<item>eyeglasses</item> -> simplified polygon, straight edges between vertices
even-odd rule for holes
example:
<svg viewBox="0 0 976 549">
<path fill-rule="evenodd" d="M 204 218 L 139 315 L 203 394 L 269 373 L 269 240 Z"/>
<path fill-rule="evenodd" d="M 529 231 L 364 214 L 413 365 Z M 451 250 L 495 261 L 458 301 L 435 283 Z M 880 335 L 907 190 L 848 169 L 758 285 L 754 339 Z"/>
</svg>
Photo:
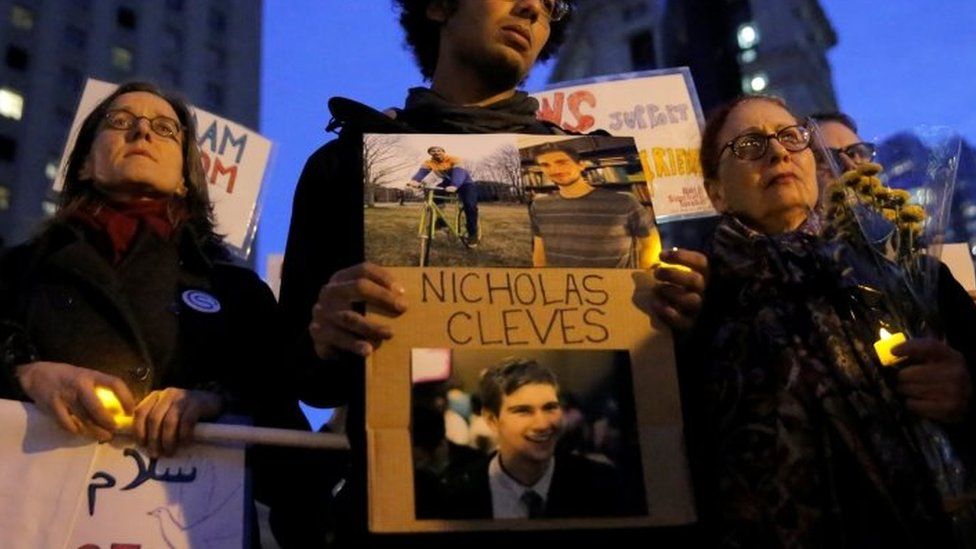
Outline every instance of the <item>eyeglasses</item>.
<svg viewBox="0 0 976 549">
<path fill-rule="evenodd" d="M 775 138 L 788 152 L 799 152 L 809 147 L 811 140 L 811 131 L 803 125 L 796 125 L 783 128 L 773 134 L 751 133 L 741 135 L 726 143 L 718 154 L 720 158 L 726 149 L 731 148 L 732 152 L 738 159 L 752 161 L 760 159 L 766 154 L 771 139 Z"/>
<path fill-rule="evenodd" d="M 852 160 L 856 162 L 869 162 L 873 160 L 876 154 L 876 147 L 874 144 L 865 142 L 858 142 L 843 148 L 828 148 L 835 161 L 838 166 L 845 166 L 841 154 L 845 155 Z"/>
<path fill-rule="evenodd" d="M 124 131 L 128 131 L 137 125 L 139 120 L 143 119 L 147 120 L 152 131 L 160 137 L 172 139 L 179 142 L 179 136 L 182 132 L 182 126 L 178 121 L 166 116 L 159 116 L 152 118 L 136 115 L 127 110 L 122 109 L 110 110 L 105 116 L 104 120 L 106 125 L 112 129 Z"/>
<path fill-rule="evenodd" d="M 571 10 L 571 3 L 567 0 L 540 0 L 540 3 L 547 18 L 550 22 L 556 22 L 565 18 Z M 520 1 L 522 0 L 506 0 L 512 2 Z"/>
</svg>

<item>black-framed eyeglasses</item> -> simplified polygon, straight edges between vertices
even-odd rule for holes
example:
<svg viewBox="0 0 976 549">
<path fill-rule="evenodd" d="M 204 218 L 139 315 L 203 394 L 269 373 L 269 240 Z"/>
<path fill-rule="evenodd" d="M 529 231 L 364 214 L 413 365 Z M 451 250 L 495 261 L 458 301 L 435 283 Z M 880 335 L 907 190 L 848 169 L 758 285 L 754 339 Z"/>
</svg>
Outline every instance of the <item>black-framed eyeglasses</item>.
<svg viewBox="0 0 976 549">
<path fill-rule="evenodd" d="M 830 152 L 838 166 L 845 166 L 841 154 L 845 155 L 850 159 L 856 163 L 872 161 L 876 157 L 877 150 L 875 144 L 864 142 L 858 142 L 843 148 L 827 148 Z"/>
<path fill-rule="evenodd" d="M 811 142 L 811 132 L 805 125 L 796 125 L 783 128 L 773 134 L 749 133 L 738 136 L 725 144 L 718 154 L 720 158 L 726 149 L 731 149 L 735 157 L 739 159 L 752 161 L 762 158 L 767 152 L 770 140 L 774 138 L 789 152 L 799 152 L 809 147 Z"/>
<path fill-rule="evenodd" d="M 178 121 L 163 115 L 152 118 L 137 115 L 125 109 L 115 109 L 107 112 L 104 119 L 105 125 L 110 128 L 116 130 L 127 131 L 136 126 L 141 119 L 147 120 L 152 131 L 160 137 L 172 139 L 178 142 L 183 129 L 182 125 Z"/>
<path fill-rule="evenodd" d="M 548 20 L 552 22 L 556 22 L 561 20 L 567 16 L 571 10 L 571 6 L 568 0 L 539 0 L 540 3 Z M 511 2 L 522 1 L 524 0 L 507 0 Z"/>
</svg>

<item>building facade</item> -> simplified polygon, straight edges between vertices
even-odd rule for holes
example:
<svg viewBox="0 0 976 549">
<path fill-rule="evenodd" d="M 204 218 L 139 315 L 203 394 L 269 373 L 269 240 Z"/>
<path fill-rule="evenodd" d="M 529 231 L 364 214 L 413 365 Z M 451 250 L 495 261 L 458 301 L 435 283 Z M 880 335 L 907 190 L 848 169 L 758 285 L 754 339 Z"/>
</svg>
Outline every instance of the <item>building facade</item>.
<svg viewBox="0 0 976 549">
<path fill-rule="evenodd" d="M 195 105 L 257 130 L 259 118 L 261 0 L 52 0 L 0 0 L 0 46 L 4 47 L 5 61 L 0 67 L 0 234 L 8 246 L 27 238 L 51 206 L 51 189 L 68 132 L 87 77 L 118 83 L 134 79 L 151 81 L 181 94 Z"/>
<path fill-rule="evenodd" d="M 578 0 L 568 38 L 552 75 L 552 81 L 565 81 L 601 75 L 679 66 L 690 67 L 703 108 L 707 112 L 713 107 L 742 93 L 767 93 L 782 96 L 801 114 L 837 109 L 826 51 L 836 44 L 836 35 L 817 0 L 614 0 Z"/>
</svg>

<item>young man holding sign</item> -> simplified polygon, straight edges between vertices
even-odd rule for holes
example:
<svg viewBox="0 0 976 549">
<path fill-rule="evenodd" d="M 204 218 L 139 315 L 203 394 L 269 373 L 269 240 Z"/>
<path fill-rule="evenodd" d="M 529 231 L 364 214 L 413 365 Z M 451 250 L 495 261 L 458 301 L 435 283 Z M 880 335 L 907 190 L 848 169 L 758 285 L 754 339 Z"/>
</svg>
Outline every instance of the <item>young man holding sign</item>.
<svg viewBox="0 0 976 549">
<path fill-rule="evenodd" d="M 316 151 L 309 159 L 297 187 L 283 271 L 281 302 L 295 351 L 292 363 L 301 369 L 302 400 L 320 405 L 349 404 L 349 430 L 354 466 L 346 492 L 353 505 L 350 525 L 365 532 L 366 492 L 364 409 L 365 383 L 362 358 L 394 334 L 386 325 L 366 319 L 362 305 L 393 315 L 402 314 L 409 305 L 402 286 L 385 269 L 364 261 L 363 214 L 362 134 L 367 133 L 562 133 L 556 126 L 536 120 L 537 101 L 517 89 L 537 60 L 549 59 L 562 39 L 572 2 L 566 0 L 397 0 L 401 23 L 424 76 L 431 81 L 431 87 L 411 89 L 404 108 L 390 116 L 349 101 L 333 100 L 330 105 L 340 137 Z M 683 250 L 663 259 L 695 267 L 694 273 L 662 268 L 658 277 L 669 282 L 655 308 L 666 321 L 678 326 L 690 325 L 700 306 L 704 280 L 704 257 Z"/>
</svg>

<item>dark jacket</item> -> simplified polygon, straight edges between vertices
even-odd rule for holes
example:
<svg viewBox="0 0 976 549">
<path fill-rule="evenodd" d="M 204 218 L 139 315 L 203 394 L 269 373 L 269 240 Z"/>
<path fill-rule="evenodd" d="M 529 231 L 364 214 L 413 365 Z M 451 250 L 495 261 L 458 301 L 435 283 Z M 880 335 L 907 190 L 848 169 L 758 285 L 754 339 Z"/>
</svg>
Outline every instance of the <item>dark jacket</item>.
<svg viewBox="0 0 976 549">
<path fill-rule="evenodd" d="M 623 486 L 616 471 L 612 466 L 596 462 L 574 454 L 562 453 L 555 456 L 555 466 L 543 515 L 546 518 L 580 518 L 641 516 L 648 514 L 642 486 Z M 441 483 L 441 505 L 439 509 L 417 509 L 417 517 L 457 519 L 493 519 L 492 498 L 488 474 L 491 455 L 457 473 L 447 475 Z"/>
<path fill-rule="evenodd" d="M 155 388 L 174 387 L 215 391 L 225 397 L 225 411 L 254 414 L 257 375 L 276 360 L 275 300 L 266 285 L 251 271 L 206 257 L 189 227 L 180 229 L 168 243 L 149 231 L 141 230 L 125 258 L 114 267 L 91 241 L 90 230 L 65 221 L 55 221 L 32 241 L 9 250 L 0 262 L 0 364 L 5 375 L 0 394 L 7 398 L 26 398 L 13 375 L 15 366 L 37 360 L 67 363 L 119 376 L 139 400 Z"/>
<path fill-rule="evenodd" d="M 698 492 L 715 522 L 721 547 L 950 547 L 952 534 L 933 480 L 912 431 L 918 420 L 907 411 L 893 387 L 894 370 L 879 367 L 871 343 L 876 339 L 881 311 L 859 298 L 868 279 L 854 277 L 852 252 L 844 243 L 830 242 L 802 231 L 773 236 L 762 235 L 727 216 L 719 223 L 710 257 L 711 276 L 695 342 L 703 354 L 703 412 L 710 437 L 707 473 L 701 477 L 711 489 Z M 938 298 L 950 345 L 963 353 L 971 370 L 976 362 L 971 336 L 964 336 L 976 323 L 976 306 L 943 268 L 939 279 Z M 973 436 L 959 436 L 960 450 L 969 449 Z"/>
<path fill-rule="evenodd" d="M 365 421 L 365 361 L 351 354 L 327 361 L 316 358 L 308 331 L 312 308 L 321 289 L 336 271 L 364 262 L 362 139 L 364 133 L 430 133 L 453 134 L 495 133 L 565 134 L 558 126 L 534 119 L 539 103 L 522 93 L 484 108 L 450 106 L 425 89 L 413 89 L 403 110 L 396 110 L 394 118 L 349 100 L 335 98 L 329 102 L 333 117 L 329 129 L 340 129 L 339 137 L 317 150 L 308 160 L 296 188 L 284 264 L 280 298 L 293 378 L 303 401 L 320 406 L 348 405 L 347 428 L 351 446 L 350 466 L 344 487 L 337 493 L 337 540 L 347 546 L 392 547 L 495 547 L 516 542 L 519 546 L 559 543 L 613 543 L 621 547 L 654 544 L 659 547 L 686 546 L 694 534 L 686 528 L 669 528 L 605 531 L 591 530 L 539 531 L 443 534 L 370 536 L 367 531 L 367 463 Z M 318 470 L 303 474 L 307 505 L 315 505 L 332 487 L 313 480 L 324 475 Z M 301 495 L 293 493 L 290 499 L 297 511 L 306 506 Z M 300 534 L 316 540 L 316 533 Z"/>
</svg>

